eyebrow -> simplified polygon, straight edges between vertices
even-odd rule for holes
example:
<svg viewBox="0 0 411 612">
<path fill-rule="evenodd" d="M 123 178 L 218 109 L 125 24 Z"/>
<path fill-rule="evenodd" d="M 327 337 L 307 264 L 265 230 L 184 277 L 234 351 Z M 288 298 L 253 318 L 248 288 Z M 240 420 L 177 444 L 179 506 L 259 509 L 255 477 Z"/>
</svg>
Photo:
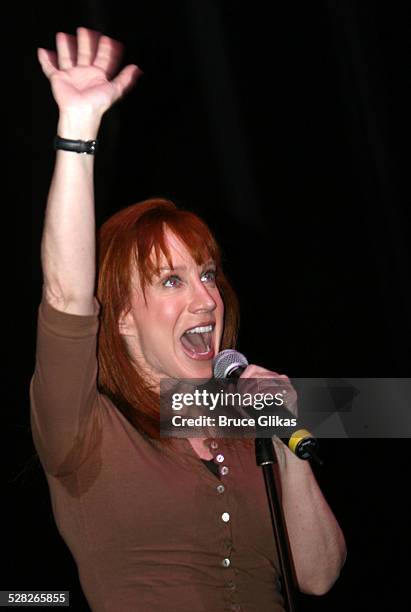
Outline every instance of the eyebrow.
<svg viewBox="0 0 411 612">
<path fill-rule="evenodd" d="M 161 267 L 160 266 L 159 271 L 177 271 L 181 270 L 183 271 L 187 269 L 187 266 L 182 265 L 180 266 L 176 266 L 171 268 L 167 266 L 165 267 Z M 201 266 L 216 265 L 214 261 L 212 260 L 210 260 L 202 264 L 200 264 Z"/>
<path fill-rule="evenodd" d="M 184 270 L 188 267 L 184 266 L 179 266 L 171 267 L 171 268 L 167 266 L 168 267 L 160 267 L 159 270 L 162 271 L 171 271 Z"/>
</svg>

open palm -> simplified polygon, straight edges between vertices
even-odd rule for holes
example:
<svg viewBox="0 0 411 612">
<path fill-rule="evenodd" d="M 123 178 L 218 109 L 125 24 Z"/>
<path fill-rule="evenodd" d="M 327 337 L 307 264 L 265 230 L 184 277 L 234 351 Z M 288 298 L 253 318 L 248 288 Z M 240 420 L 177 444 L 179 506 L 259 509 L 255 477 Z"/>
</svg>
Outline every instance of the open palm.
<svg viewBox="0 0 411 612">
<path fill-rule="evenodd" d="M 116 75 L 122 57 L 123 47 L 121 43 L 92 30 L 82 28 L 78 28 L 76 37 L 65 33 L 58 33 L 56 37 L 57 52 L 43 49 L 38 49 L 38 58 L 44 73 L 50 81 L 54 97 L 61 111 L 72 108 L 86 108 L 103 113 L 131 87 L 142 72 L 136 65 L 129 65 L 124 68 Z"/>
</svg>

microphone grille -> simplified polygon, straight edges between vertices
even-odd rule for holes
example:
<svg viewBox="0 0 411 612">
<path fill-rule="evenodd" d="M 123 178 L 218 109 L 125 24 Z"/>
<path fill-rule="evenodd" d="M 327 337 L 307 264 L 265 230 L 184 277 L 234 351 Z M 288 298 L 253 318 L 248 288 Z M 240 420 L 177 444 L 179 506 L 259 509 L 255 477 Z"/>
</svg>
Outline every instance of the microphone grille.
<svg viewBox="0 0 411 612">
<path fill-rule="evenodd" d="M 240 353 L 232 349 L 227 349 L 218 353 L 214 359 L 213 364 L 213 370 L 215 378 L 227 378 L 232 370 L 238 367 L 246 368 L 248 364 L 246 357 Z"/>
</svg>

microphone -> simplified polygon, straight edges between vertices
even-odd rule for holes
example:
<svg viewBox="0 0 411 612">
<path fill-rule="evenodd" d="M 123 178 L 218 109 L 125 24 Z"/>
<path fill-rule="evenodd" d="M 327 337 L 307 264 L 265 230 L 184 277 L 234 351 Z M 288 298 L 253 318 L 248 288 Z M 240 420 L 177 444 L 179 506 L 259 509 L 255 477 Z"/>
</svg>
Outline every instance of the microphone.
<svg viewBox="0 0 411 612">
<path fill-rule="evenodd" d="M 230 378 L 234 379 L 239 378 L 248 365 L 248 361 L 244 355 L 232 349 L 227 349 L 218 353 L 213 360 L 213 370 L 214 378 Z M 324 464 L 317 454 L 318 441 L 308 430 L 301 428 L 293 433 L 287 441 L 288 448 L 300 459 L 313 459 L 319 466 Z"/>
<path fill-rule="evenodd" d="M 213 360 L 213 370 L 214 378 L 239 378 L 241 374 L 249 364 L 248 361 L 244 355 L 232 349 L 227 349 L 218 353 Z"/>
</svg>

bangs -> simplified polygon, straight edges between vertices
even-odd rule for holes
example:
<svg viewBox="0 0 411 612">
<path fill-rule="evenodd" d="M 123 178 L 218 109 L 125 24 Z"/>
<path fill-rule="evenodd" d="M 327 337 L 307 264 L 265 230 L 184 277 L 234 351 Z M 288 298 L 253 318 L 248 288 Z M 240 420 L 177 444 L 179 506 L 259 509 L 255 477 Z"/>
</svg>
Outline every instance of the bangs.
<svg viewBox="0 0 411 612">
<path fill-rule="evenodd" d="M 162 208 L 146 211 L 135 225 L 136 235 L 134 255 L 143 291 L 146 285 L 150 283 L 155 275 L 159 275 L 162 259 L 166 260 L 169 267 L 173 268 L 173 264 L 166 240 L 166 230 L 171 231 L 181 242 L 186 248 L 197 265 L 202 265 L 212 260 L 218 269 L 220 265 L 220 256 L 218 247 L 210 231 L 204 222 L 192 213 L 174 208 Z"/>
</svg>

